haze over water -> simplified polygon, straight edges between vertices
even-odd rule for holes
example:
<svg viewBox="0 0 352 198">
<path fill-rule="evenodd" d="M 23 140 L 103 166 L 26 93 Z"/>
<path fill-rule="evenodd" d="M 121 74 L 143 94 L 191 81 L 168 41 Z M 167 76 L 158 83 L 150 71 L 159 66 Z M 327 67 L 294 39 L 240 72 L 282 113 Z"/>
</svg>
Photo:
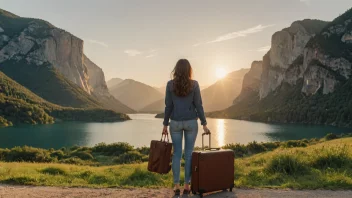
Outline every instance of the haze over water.
<svg viewBox="0 0 352 198">
<path fill-rule="evenodd" d="M 125 122 L 109 123 L 89 123 L 71 122 L 59 123 L 51 125 L 25 125 L 14 127 L 0 128 L 0 147 L 3 148 L 26 145 L 45 148 L 58 148 L 77 145 L 84 146 L 93 146 L 98 143 L 103 142 L 107 143 L 120 142 L 127 142 L 136 147 L 149 146 L 151 140 L 156 140 L 160 139 L 162 127 L 162 120 L 154 118 L 154 114 L 133 114 L 129 116 L 133 119 Z M 347 133 L 352 132 L 351 128 L 340 128 L 328 126 L 298 125 L 289 124 L 285 125 L 271 124 L 225 119 L 214 119 L 208 118 L 208 125 L 212 133 L 212 147 L 219 147 L 231 143 L 240 143 L 244 144 L 254 141 L 262 142 L 273 141 L 281 141 L 308 138 L 320 138 L 324 136 L 328 133 Z M 199 124 L 199 131 L 196 146 L 202 146 L 201 137 L 202 129 Z M 209 144 L 207 139 L 206 139 L 205 145 Z"/>
</svg>

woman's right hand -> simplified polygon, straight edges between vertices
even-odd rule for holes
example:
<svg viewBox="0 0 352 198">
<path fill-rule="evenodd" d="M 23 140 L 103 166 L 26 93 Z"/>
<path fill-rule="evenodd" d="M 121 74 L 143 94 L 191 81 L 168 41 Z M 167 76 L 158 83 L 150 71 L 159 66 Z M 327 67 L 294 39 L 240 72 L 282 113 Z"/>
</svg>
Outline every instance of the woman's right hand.
<svg viewBox="0 0 352 198">
<path fill-rule="evenodd" d="M 162 135 L 163 135 L 167 136 L 168 134 L 168 126 L 164 126 L 162 131 Z"/>
<path fill-rule="evenodd" d="M 203 125 L 203 129 L 205 134 L 210 134 L 210 130 L 208 129 L 207 125 Z"/>
</svg>

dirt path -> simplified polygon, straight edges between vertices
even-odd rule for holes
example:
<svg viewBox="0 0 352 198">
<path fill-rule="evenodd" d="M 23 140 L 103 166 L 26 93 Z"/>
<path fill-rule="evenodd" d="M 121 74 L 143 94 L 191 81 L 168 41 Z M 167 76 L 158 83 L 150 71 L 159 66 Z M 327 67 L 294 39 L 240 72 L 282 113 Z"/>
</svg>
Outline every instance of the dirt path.
<svg viewBox="0 0 352 198">
<path fill-rule="evenodd" d="M 151 197 L 156 198 L 167 198 L 172 197 L 172 191 L 169 189 L 126 189 L 108 188 L 102 189 L 80 188 L 70 188 L 48 187 L 15 186 L 1 185 L 0 188 L 0 198 L 28 198 L 26 197 L 35 198 L 78 198 L 82 197 L 87 198 L 125 198 L 123 197 L 132 198 L 147 198 Z M 262 190 L 252 189 L 248 190 L 242 189 L 235 189 L 234 192 L 219 192 L 203 196 L 206 198 L 277 198 L 286 198 L 290 197 L 309 198 L 352 198 L 352 191 L 340 191 L 318 190 L 295 191 L 291 190 Z M 194 198 L 199 196 L 188 196 Z"/>
</svg>

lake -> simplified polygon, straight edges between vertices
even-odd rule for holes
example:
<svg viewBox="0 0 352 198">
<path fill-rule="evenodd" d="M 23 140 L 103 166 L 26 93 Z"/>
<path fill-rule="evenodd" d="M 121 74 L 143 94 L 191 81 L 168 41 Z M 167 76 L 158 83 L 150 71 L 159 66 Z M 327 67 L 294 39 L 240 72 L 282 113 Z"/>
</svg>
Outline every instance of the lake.
<svg viewBox="0 0 352 198">
<path fill-rule="evenodd" d="M 111 143 L 116 142 L 127 142 L 136 147 L 145 146 L 149 146 L 151 140 L 155 140 L 160 139 L 162 128 L 162 120 L 155 118 L 153 114 L 134 114 L 130 115 L 133 120 L 123 122 L 111 123 L 93 123 L 71 122 L 66 122 L 49 125 L 26 125 L 4 128 L 0 128 L 0 148 L 8 148 L 25 145 L 44 148 L 58 148 L 76 145 L 85 146 L 92 146 L 101 142 Z M 293 140 L 307 138 L 320 138 L 324 136 L 328 133 L 336 133 L 336 134 L 352 132 L 352 128 L 341 128 L 329 126 L 304 125 L 284 124 L 270 124 L 237 120 L 223 119 L 215 119 L 207 118 L 208 126 L 212 133 L 212 147 L 218 147 L 230 143 L 247 143 L 255 140 L 259 142 Z M 200 125 L 196 146 L 201 146 L 201 137 L 202 129 Z"/>
</svg>

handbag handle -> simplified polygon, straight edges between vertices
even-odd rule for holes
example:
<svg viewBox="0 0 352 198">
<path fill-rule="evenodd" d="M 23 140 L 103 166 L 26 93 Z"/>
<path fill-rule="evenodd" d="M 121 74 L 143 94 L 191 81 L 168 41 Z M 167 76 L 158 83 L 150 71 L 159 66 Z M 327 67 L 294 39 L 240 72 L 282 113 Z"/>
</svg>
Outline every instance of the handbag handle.
<svg viewBox="0 0 352 198">
<path fill-rule="evenodd" d="M 169 138 L 168 134 L 166 135 L 167 134 L 162 134 L 160 142 L 161 140 L 161 142 L 165 142 L 169 143 Z M 167 138 L 167 141 L 164 141 L 166 140 Z M 164 140 L 163 139 L 164 136 Z"/>
</svg>

